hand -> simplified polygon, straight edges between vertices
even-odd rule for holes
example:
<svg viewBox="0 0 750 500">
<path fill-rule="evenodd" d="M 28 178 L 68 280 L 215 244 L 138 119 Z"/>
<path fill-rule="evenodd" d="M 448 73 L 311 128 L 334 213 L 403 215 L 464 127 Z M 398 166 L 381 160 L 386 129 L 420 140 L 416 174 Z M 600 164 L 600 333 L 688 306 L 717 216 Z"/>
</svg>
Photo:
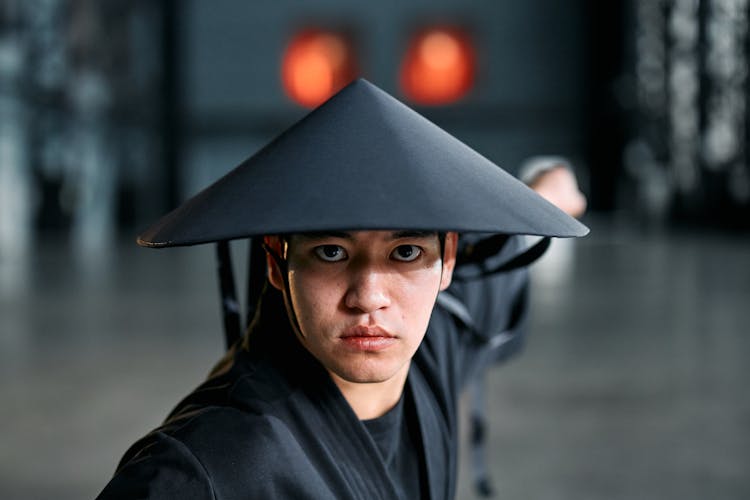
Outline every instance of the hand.
<svg viewBox="0 0 750 500">
<path fill-rule="evenodd" d="M 587 206 L 587 202 L 586 198 L 580 190 L 574 174 L 569 169 L 562 165 L 543 171 L 529 183 L 529 187 L 572 217 L 580 217 L 585 213 Z"/>
</svg>

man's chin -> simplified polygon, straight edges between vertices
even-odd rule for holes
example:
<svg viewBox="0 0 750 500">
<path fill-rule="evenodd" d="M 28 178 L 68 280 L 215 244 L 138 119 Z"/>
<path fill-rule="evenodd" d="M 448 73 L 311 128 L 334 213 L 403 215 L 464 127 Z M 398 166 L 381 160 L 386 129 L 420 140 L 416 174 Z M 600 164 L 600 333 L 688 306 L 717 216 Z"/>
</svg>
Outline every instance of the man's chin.
<svg viewBox="0 0 750 500">
<path fill-rule="evenodd" d="M 339 378 L 349 383 L 356 384 L 373 384 L 384 383 L 393 380 L 397 376 L 400 371 L 398 367 L 389 366 L 385 363 L 381 362 L 374 362 L 364 366 L 359 365 L 352 367 L 343 366 L 333 370 L 329 370 Z"/>
<path fill-rule="evenodd" d="M 364 373 L 357 371 L 345 371 L 341 372 L 336 372 L 337 376 L 347 382 L 359 384 L 374 384 L 386 382 L 393 378 L 393 374 L 388 375 L 379 373 L 368 372 Z"/>
</svg>

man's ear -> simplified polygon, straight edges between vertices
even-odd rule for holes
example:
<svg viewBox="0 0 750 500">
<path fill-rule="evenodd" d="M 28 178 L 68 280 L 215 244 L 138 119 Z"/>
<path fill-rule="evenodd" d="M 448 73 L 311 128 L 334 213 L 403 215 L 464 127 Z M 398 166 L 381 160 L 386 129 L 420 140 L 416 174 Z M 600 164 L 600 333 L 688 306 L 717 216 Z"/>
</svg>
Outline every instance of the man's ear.
<svg viewBox="0 0 750 500">
<path fill-rule="evenodd" d="M 451 285 L 453 271 L 455 267 L 458 239 L 458 234 L 455 232 L 448 232 L 445 236 L 442 271 L 440 287 L 441 291 L 446 289 Z"/>
<path fill-rule="evenodd" d="M 275 252 L 277 256 L 281 256 L 283 253 L 283 242 L 279 236 L 264 236 L 264 241 L 266 248 L 266 257 L 268 272 L 268 279 L 271 284 L 280 291 L 284 291 L 284 279 L 279 265 L 274 257 L 269 252 L 269 250 Z"/>
</svg>

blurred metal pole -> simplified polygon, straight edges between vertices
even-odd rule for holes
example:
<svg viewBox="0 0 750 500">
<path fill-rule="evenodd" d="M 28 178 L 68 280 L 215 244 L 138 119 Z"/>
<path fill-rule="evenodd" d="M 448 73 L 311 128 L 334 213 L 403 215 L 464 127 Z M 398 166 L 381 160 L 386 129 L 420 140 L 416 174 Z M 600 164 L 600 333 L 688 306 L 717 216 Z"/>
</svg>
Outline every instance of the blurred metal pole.
<svg viewBox="0 0 750 500">
<path fill-rule="evenodd" d="M 22 78 L 25 60 L 21 37 L 12 30 L 5 30 L 0 40 L 0 291 L 10 288 L 14 290 L 25 282 L 22 271 L 32 242 L 32 197 L 30 167 L 28 155 L 28 113 L 22 90 Z"/>
<path fill-rule="evenodd" d="M 113 240 L 116 173 L 117 166 L 109 135 L 110 127 L 105 113 L 110 99 L 110 92 L 104 76 L 96 70 L 82 69 L 73 78 L 70 86 L 76 114 L 75 130 L 73 139 L 78 158 L 77 173 L 77 190 L 78 198 L 75 208 L 73 223 L 73 240 L 76 248 L 85 255 L 96 254 L 103 250 Z"/>
<path fill-rule="evenodd" d="M 181 98 L 179 72 L 179 25 L 180 21 L 178 3 L 174 0 L 163 0 L 162 5 L 162 63 L 161 104 L 162 108 L 161 123 L 163 142 L 163 156 L 165 175 L 165 208 L 170 209 L 178 205 L 181 200 L 180 191 L 180 155 L 183 132 L 181 116 Z"/>
</svg>

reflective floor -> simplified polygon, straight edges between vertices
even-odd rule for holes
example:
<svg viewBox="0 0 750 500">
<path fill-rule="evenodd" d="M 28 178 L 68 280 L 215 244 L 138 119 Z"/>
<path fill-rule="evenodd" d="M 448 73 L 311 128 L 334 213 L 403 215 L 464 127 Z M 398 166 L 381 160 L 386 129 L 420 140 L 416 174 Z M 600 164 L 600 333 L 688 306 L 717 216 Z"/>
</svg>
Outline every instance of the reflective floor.
<svg viewBox="0 0 750 500">
<path fill-rule="evenodd" d="M 490 409 L 489 460 L 497 496 L 502 499 L 743 499 L 750 498 L 750 326 L 750 235 L 645 230 L 611 219 L 591 218 L 592 235 L 577 242 L 561 242 L 533 269 L 533 328 L 524 354 L 486 374 Z M 109 479 L 121 454 L 131 442 L 159 423 L 176 401 L 199 382 L 223 349 L 211 248 L 146 251 L 123 239 L 109 251 L 87 256 L 73 253 L 64 239 L 44 238 L 37 253 L 24 262 L 2 259 L 0 270 L 0 499 L 92 499 Z M 473 499 L 466 460 L 462 461 L 458 499 Z"/>
</svg>

